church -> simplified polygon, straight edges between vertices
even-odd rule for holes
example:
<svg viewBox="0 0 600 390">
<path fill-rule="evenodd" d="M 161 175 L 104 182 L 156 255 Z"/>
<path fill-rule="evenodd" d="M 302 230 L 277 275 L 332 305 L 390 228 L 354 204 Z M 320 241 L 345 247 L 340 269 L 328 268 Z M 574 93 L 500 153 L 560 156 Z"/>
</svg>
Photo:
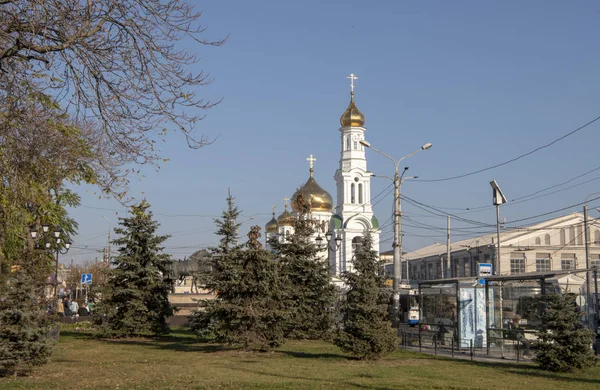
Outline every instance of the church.
<svg viewBox="0 0 600 390">
<path fill-rule="evenodd" d="M 323 247 L 321 258 L 329 263 L 330 273 L 337 278 L 344 272 L 352 272 L 354 250 L 361 242 L 366 232 L 370 232 L 373 239 L 373 249 L 379 253 L 379 240 L 380 232 L 379 223 L 373 212 L 370 187 L 371 174 L 367 169 L 367 162 L 364 146 L 359 142 L 365 140 L 365 118 L 356 105 L 354 97 L 354 82 L 357 78 L 354 74 L 350 74 L 350 103 L 340 119 L 340 159 L 338 168 L 333 175 L 337 190 L 335 205 L 332 196 L 317 183 L 314 176 L 314 164 L 316 160 L 311 154 L 307 159 L 309 166 L 309 177 L 305 184 L 295 192 L 292 198 L 285 198 L 284 212 L 276 218 L 273 210 L 272 219 L 265 225 L 266 241 L 274 237 L 282 242 L 294 231 L 291 222 L 298 215 L 299 211 L 294 204 L 300 193 L 310 206 L 310 213 L 317 227 L 313 239 Z M 291 205 L 287 205 L 291 199 Z"/>
</svg>

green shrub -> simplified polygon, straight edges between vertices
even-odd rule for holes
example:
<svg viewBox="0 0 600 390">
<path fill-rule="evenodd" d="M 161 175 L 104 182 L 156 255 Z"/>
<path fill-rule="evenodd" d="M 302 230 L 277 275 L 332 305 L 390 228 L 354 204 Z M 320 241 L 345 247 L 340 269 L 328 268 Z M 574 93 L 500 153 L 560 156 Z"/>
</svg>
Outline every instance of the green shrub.
<svg viewBox="0 0 600 390">
<path fill-rule="evenodd" d="M 591 348 L 594 336 L 593 332 L 584 328 L 580 320 L 580 311 L 575 302 L 575 295 L 569 293 L 548 295 L 545 300 L 545 309 L 542 313 L 542 329 L 539 334 L 538 339 L 533 345 L 537 350 L 534 360 L 541 368 L 549 371 L 570 372 L 595 366 L 596 359 Z"/>
</svg>

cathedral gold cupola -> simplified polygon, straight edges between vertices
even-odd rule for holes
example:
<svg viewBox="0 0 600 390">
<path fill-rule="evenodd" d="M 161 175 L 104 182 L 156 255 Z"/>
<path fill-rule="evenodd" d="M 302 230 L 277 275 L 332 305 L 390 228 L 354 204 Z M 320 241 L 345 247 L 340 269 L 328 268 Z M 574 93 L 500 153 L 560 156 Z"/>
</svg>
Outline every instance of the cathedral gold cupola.
<svg viewBox="0 0 600 390">
<path fill-rule="evenodd" d="M 351 81 L 351 97 L 350 102 L 348 107 L 341 117 L 340 122 L 342 127 L 364 127 L 365 121 L 365 117 L 360 111 L 357 107 L 354 100 L 354 81 L 358 78 L 352 73 L 348 77 Z"/>
<path fill-rule="evenodd" d="M 308 203 L 310 211 L 331 212 L 333 205 L 333 200 L 330 194 L 321 187 L 313 177 L 314 169 L 313 165 L 316 160 L 312 154 L 306 159 L 309 163 L 309 178 L 305 184 L 295 192 L 295 193 L 292 197 L 292 207 L 294 211 L 301 212 L 301 206 L 297 200 L 301 196 L 302 201 Z"/>
</svg>

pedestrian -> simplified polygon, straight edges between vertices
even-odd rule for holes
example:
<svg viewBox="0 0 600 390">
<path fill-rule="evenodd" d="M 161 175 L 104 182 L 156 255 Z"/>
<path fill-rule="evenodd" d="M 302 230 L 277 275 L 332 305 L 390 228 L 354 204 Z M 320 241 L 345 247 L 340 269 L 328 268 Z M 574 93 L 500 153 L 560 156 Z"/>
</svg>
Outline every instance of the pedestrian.
<svg viewBox="0 0 600 390">
<path fill-rule="evenodd" d="M 65 310 L 63 301 L 60 299 L 58 300 L 57 309 L 57 314 L 60 316 L 64 316 L 65 314 Z"/>
<path fill-rule="evenodd" d="M 69 308 L 71 312 L 71 315 L 74 316 L 78 315 L 79 306 L 76 300 L 72 300 L 70 303 Z"/>
<path fill-rule="evenodd" d="M 70 304 L 71 302 L 70 298 L 66 298 L 63 303 L 64 309 L 64 313 L 65 317 L 67 317 L 71 316 Z"/>
<path fill-rule="evenodd" d="M 522 356 L 525 358 L 530 358 L 530 341 L 526 339 L 523 328 L 520 327 L 521 318 L 518 314 L 513 317 L 512 323 L 510 323 L 510 328 L 515 330 L 515 336 L 516 340 L 522 344 L 524 350 Z"/>
<path fill-rule="evenodd" d="M 94 303 L 92 299 L 89 299 L 86 307 L 89 313 L 92 314 L 93 312 L 94 307 Z"/>
</svg>

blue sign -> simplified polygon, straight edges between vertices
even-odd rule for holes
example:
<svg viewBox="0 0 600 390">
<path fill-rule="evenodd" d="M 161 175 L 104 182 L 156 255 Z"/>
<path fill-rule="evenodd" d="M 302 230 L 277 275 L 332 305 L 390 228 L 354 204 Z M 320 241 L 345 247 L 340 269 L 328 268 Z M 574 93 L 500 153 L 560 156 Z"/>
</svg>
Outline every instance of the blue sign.
<svg viewBox="0 0 600 390">
<path fill-rule="evenodd" d="M 82 274 L 81 277 L 81 284 L 92 284 L 92 274 L 90 273 L 86 273 L 88 274 Z"/>
</svg>

